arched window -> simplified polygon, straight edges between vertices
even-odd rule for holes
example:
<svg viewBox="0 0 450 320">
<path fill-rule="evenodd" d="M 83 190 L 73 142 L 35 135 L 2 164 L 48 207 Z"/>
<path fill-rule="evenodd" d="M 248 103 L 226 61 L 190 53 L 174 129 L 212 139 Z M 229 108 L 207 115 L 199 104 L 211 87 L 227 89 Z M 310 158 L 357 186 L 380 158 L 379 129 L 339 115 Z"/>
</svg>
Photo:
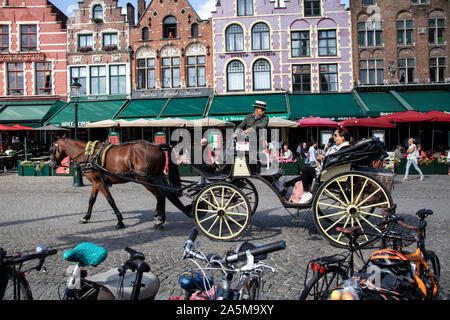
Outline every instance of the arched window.
<svg viewBox="0 0 450 320">
<path fill-rule="evenodd" d="M 147 27 L 143 27 L 145 28 L 142 28 L 142 40 L 147 41 L 145 40 L 149 40 L 149 29 Z"/>
<path fill-rule="evenodd" d="M 103 19 L 103 9 L 101 5 L 95 5 L 93 8 L 92 14 L 92 18 L 95 19 Z"/>
<path fill-rule="evenodd" d="M 243 51 L 244 47 L 244 38 L 243 31 L 242 27 L 236 24 L 233 24 L 227 28 L 225 33 L 226 37 L 226 51 L 230 52 L 235 51 Z"/>
<path fill-rule="evenodd" d="M 238 16 L 251 15 L 253 15 L 253 0 L 237 0 L 237 10 Z"/>
<path fill-rule="evenodd" d="M 255 50 L 269 50 L 270 48 L 270 34 L 269 27 L 264 23 L 258 23 L 253 26 L 252 31 L 252 49 Z"/>
<path fill-rule="evenodd" d="M 253 68 L 253 86 L 254 90 L 270 90 L 271 88 L 271 69 L 270 65 L 268 61 L 263 59 L 259 59 L 254 63 Z"/>
<path fill-rule="evenodd" d="M 163 21 L 163 38 L 176 38 L 177 36 L 177 21 L 175 17 L 171 16 L 167 16 Z"/>
<path fill-rule="evenodd" d="M 198 25 L 197 23 L 193 23 L 191 26 L 191 37 L 198 37 Z"/>
<path fill-rule="evenodd" d="M 227 69 L 227 91 L 244 91 L 245 89 L 244 84 L 245 86 L 245 71 L 244 66 L 241 62 L 237 60 L 233 60 L 228 64 Z"/>
</svg>

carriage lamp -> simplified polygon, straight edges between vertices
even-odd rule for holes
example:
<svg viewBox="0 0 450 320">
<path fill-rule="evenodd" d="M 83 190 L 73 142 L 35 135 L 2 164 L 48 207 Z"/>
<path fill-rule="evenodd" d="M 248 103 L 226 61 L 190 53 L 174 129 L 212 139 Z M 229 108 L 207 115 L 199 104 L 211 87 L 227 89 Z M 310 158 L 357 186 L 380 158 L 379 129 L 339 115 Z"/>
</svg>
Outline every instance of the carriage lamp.
<svg viewBox="0 0 450 320">
<path fill-rule="evenodd" d="M 74 99 L 75 115 L 75 125 L 74 138 L 78 140 L 78 100 L 80 96 L 80 90 L 82 85 L 78 82 L 78 78 L 74 78 L 73 81 L 70 86 L 71 90 L 71 99 Z M 74 167 L 73 186 L 75 187 L 79 187 L 83 186 L 81 167 L 74 161 L 73 169 Z"/>
</svg>

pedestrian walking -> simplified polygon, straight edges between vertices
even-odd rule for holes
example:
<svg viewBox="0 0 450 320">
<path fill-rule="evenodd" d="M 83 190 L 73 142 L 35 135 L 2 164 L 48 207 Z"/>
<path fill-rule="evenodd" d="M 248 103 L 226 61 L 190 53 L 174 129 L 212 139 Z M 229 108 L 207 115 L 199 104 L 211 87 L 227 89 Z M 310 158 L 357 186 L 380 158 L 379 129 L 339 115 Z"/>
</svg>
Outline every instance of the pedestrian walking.
<svg viewBox="0 0 450 320">
<path fill-rule="evenodd" d="M 417 159 L 419 155 L 419 152 L 417 147 L 415 144 L 415 140 L 411 137 L 408 141 L 409 147 L 407 151 L 407 162 L 405 170 L 405 175 L 403 179 L 403 181 L 408 181 L 408 177 L 409 171 L 411 164 L 412 164 L 420 176 L 420 180 L 422 181 L 424 180 L 424 176 L 418 165 L 418 161 Z"/>
</svg>

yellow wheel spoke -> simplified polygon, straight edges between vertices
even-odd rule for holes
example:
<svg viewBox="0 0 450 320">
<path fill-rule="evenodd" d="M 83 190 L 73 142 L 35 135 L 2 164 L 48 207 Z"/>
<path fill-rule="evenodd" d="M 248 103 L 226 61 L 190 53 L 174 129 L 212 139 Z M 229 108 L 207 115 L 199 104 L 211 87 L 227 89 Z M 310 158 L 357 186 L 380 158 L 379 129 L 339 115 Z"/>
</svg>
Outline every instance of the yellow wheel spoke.
<svg viewBox="0 0 450 320">
<path fill-rule="evenodd" d="M 370 199 L 377 193 L 381 190 L 383 189 L 380 187 L 370 195 L 359 204 L 358 203 L 358 207 L 361 207 L 361 205 L 368 201 Z"/>
<path fill-rule="evenodd" d="M 235 220 L 231 217 L 227 215 L 226 218 L 227 219 L 229 219 L 230 220 L 241 228 L 244 227 Z"/>
<path fill-rule="evenodd" d="M 222 199 L 221 206 L 223 209 L 224 201 L 225 187 L 222 187 Z"/>
<path fill-rule="evenodd" d="M 366 209 L 379 206 L 386 205 L 388 204 L 388 201 L 384 201 L 386 202 L 378 203 L 374 204 L 361 207 L 359 207 L 360 211 L 362 209 Z"/>
<path fill-rule="evenodd" d="M 339 181 L 340 180 L 336 180 L 337 183 L 340 189 L 342 194 L 343 194 L 345 199 L 348 205 L 350 203 Z"/>
<path fill-rule="evenodd" d="M 214 193 L 212 189 L 210 189 L 210 193 L 211 193 L 215 203 L 216 203 L 217 207 L 219 207 L 219 204 Z"/>
<path fill-rule="evenodd" d="M 360 210 L 360 213 L 366 215 L 372 216 L 380 218 L 384 218 L 384 216 L 382 215 L 372 213 Z"/>
<path fill-rule="evenodd" d="M 244 213 L 240 213 L 234 212 L 226 211 L 224 212 L 228 215 L 235 215 L 242 216 L 246 216 L 248 215 Z"/>
<path fill-rule="evenodd" d="M 364 182 L 363 186 L 360 191 L 358 195 L 356 201 L 355 199 L 355 204 L 357 204 L 367 184 L 367 183 L 369 180 L 367 177 L 365 182 Z"/>
<path fill-rule="evenodd" d="M 343 219 L 347 216 L 345 215 L 344 215 L 329 227 L 324 231 L 327 232 L 337 224 Z"/>
<path fill-rule="evenodd" d="M 224 219 L 220 218 L 219 223 L 219 237 L 223 236 L 222 235 L 222 224 L 223 220 Z"/>
<path fill-rule="evenodd" d="M 216 218 L 210 227 L 207 232 L 209 233 L 214 226 L 217 222 L 217 220 L 221 217 L 217 216 L 216 217 Z"/>
<path fill-rule="evenodd" d="M 224 221 L 228 229 L 231 236 L 235 235 L 234 234 L 231 229 L 230 225 L 228 223 L 227 219 L 224 219 Z"/>
<path fill-rule="evenodd" d="M 205 212 L 212 213 L 217 213 L 217 210 L 203 209 L 197 209 L 197 211 Z"/>
<path fill-rule="evenodd" d="M 327 189 L 325 189 L 326 192 L 336 200 L 345 206 L 347 206 L 347 203 L 344 202 L 337 197 Z"/>
<path fill-rule="evenodd" d="M 373 228 L 379 232 L 381 233 L 381 230 L 380 230 L 373 224 L 369 221 L 363 216 L 360 216 L 362 220 L 363 220 Z"/>
<path fill-rule="evenodd" d="M 238 192 L 234 191 L 233 195 L 232 195 L 224 207 L 224 209 L 228 209 L 227 208 L 233 198 L 237 193 Z"/>
<path fill-rule="evenodd" d="M 351 202 L 349 203 L 353 204 L 354 198 L 354 194 L 353 190 L 354 186 L 354 177 L 352 174 L 351 179 Z"/>
<path fill-rule="evenodd" d="M 347 212 L 345 211 L 341 211 L 334 213 L 323 216 L 318 217 L 319 220 L 322 219 L 331 217 L 344 214 Z"/>
<path fill-rule="evenodd" d="M 213 218 L 217 216 L 216 215 L 212 215 L 199 221 L 200 224 Z"/>
<path fill-rule="evenodd" d="M 212 207 L 217 210 L 218 210 L 218 207 L 214 205 L 210 202 L 204 198 L 201 198 L 200 200 L 205 202 Z"/>
<path fill-rule="evenodd" d="M 241 205 L 245 204 L 245 201 L 243 201 L 233 206 L 226 208 L 228 209 L 232 209 Z"/>
<path fill-rule="evenodd" d="M 361 232 L 364 236 L 367 242 L 369 240 L 366 234 L 364 234 L 364 229 L 359 220 L 360 219 L 356 219 L 356 221 L 361 230 Z"/>
<path fill-rule="evenodd" d="M 343 209 L 345 210 L 348 208 L 344 207 L 335 205 L 321 202 L 318 202 L 319 205 L 322 205 L 335 208 L 339 209 Z"/>
</svg>

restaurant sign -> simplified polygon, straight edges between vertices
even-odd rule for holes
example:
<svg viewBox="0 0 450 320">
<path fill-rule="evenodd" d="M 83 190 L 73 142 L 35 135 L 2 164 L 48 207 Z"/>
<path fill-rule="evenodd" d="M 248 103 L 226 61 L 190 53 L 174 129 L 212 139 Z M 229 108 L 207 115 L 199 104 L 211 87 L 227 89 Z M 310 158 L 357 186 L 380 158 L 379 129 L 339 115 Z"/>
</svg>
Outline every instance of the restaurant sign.
<svg viewBox="0 0 450 320">
<path fill-rule="evenodd" d="M 44 62 L 45 60 L 45 54 L 43 53 L 8 53 L 6 54 L 0 54 L 0 62 Z"/>
</svg>

